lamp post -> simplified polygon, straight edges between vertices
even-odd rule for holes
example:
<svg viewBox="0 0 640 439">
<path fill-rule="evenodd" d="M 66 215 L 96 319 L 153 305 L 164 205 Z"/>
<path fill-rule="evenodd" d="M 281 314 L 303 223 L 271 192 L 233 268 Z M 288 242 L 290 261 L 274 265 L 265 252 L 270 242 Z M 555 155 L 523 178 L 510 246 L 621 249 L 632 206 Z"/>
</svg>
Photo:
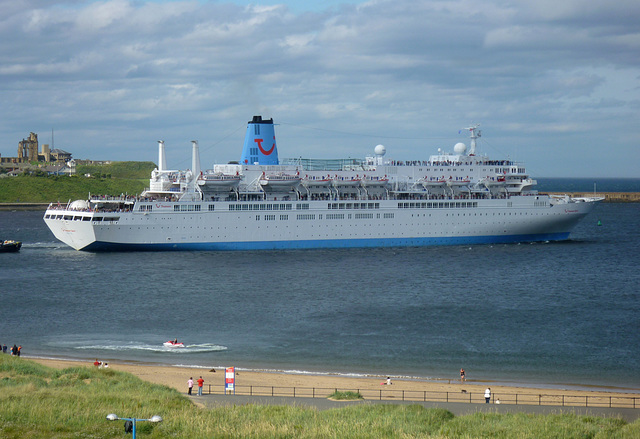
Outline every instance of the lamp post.
<svg viewBox="0 0 640 439">
<path fill-rule="evenodd" d="M 148 419 L 125 418 L 118 417 L 116 414 L 108 414 L 107 419 L 111 421 L 119 420 L 130 421 L 132 422 L 132 438 L 135 439 L 136 437 L 136 421 L 149 421 L 155 423 L 162 422 L 162 417 L 155 415 Z"/>
</svg>

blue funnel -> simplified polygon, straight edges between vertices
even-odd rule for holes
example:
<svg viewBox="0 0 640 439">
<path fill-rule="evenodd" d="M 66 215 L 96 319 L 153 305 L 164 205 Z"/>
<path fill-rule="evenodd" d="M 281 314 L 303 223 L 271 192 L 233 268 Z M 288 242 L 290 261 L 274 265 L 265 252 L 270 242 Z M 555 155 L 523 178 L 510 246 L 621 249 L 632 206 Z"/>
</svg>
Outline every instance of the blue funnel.
<svg viewBox="0 0 640 439">
<path fill-rule="evenodd" d="M 278 153 L 277 151 L 273 119 L 264 120 L 259 115 L 253 117 L 253 120 L 248 123 L 240 164 L 279 165 Z"/>
</svg>

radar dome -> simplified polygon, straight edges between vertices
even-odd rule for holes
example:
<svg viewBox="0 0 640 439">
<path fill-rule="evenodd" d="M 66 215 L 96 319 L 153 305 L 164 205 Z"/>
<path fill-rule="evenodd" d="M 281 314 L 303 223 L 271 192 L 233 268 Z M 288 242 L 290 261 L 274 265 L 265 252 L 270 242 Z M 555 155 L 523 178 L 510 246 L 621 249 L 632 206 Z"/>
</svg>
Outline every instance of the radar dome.
<svg viewBox="0 0 640 439">
<path fill-rule="evenodd" d="M 379 156 L 384 156 L 386 153 L 386 149 L 384 145 L 380 144 L 376 146 L 374 150 L 375 154 Z"/>
<path fill-rule="evenodd" d="M 89 208 L 90 206 L 89 202 L 85 200 L 74 200 L 68 207 L 72 210 L 85 210 Z"/>
<path fill-rule="evenodd" d="M 460 142 L 460 143 L 455 144 L 454 148 L 454 152 L 457 154 L 464 154 L 466 151 L 466 146 L 464 143 Z"/>
</svg>

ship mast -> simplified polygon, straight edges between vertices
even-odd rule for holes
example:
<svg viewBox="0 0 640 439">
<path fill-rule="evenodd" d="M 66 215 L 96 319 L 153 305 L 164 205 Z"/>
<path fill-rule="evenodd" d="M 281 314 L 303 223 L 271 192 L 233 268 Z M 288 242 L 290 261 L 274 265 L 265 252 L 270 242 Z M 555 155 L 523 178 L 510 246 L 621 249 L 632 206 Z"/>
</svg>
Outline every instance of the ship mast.
<svg viewBox="0 0 640 439">
<path fill-rule="evenodd" d="M 471 139 L 470 144 L 470 150 L 468 155 L 470 156 L 474 156 L 476 151 L 476 139 L 480 137 L 481 137 L 481 130 L 478 129 L 480 125 L 481 124 L 476 124 L 476 125 L 469 127 L 463 129 L 470 131 L 471 132 L 470 139 Z"/>
</svg>

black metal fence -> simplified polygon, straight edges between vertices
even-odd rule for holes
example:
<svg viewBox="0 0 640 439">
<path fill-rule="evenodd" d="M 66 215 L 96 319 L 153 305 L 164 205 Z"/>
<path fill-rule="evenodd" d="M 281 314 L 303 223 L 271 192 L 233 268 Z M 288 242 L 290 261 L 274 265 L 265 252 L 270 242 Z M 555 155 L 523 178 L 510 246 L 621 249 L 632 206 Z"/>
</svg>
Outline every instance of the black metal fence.
<svg viewBox="0 0 640 439">
<path fill-rule="evenodd" d="M 357 392 L 366 400 L 393 401 L 479 403 L 486 403 L 484 392 L 417 391 L 408 390 L 374 389 L 332 388 L 300 387 L 259 386 L 236 386 L 234 395 L 255 396 L 300 397 L 309 398 L 327 398 L 336 391 L 345 392 Z M 498 404 L 589 407 L 630 408 L 640 408 L 640 396 L 578 395 L 565 394 L 499 393 L 493 392 L 491 398 L 491 404 Z M 225 394 L 225 389 L 223 385 L 205 385 L 205 394 Z"/>
</svg>

